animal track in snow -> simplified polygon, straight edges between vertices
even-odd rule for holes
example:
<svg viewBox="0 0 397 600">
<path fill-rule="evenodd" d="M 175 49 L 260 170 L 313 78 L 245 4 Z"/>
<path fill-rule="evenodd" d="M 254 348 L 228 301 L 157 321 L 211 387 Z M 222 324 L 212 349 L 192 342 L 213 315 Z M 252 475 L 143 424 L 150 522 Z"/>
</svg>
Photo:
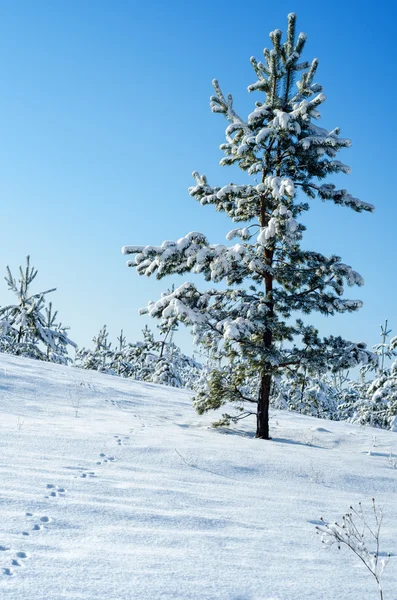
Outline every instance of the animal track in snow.
<svg viewBox="0 0 397 600">
<path fill-rule="evenodd" d="M 97 477 L 96 473 L 93 471 L 88 471 L 90 472 L 84 471 L 85 472 L 81 473 L 80 478 L 84 478 L 91 477 L 89 478 Z"/>
<path fill-rule="evenodd" d="M 130 440 L 130 436 L 126 435 L 122 436 L 116 435 L 112 436 L 114 437 L 117 443 L 121 445 L 123 443 L 123 439 L 125 441 Z M 132 431 L 133 430 L 130 430 L 130 434 Z"/>
<path fill-rule="evenodd" d="M 116 442 L 120 446 L 126 441 L 130 440 L 130 436 L 119 436 L 115 435 L 114 437 Z"/>
<path fill-rule="evenodd" d="M 10 557 L 10 562 L 11 566 L 2 568 L 3 575 L 10 577 L 15 575 L 15 568 L 20 568 L 24 566 L 24 561 L 30 557 L 26 551 L 19 550 Z M 31 512 L 25 512 L 25 517 L 36 520 L 37 522 L 33 524 L 32 531 L 40 531 L 53 520 L 48 515 L 38 516 Z M 7 552 L 11 550 L 10 546 L 0 545 L 0 552 Z M 51 489 L 64 490 L 64 488 L 59 488 L 49 483 L 46 488 Z M 26 531 L 22 531 L 22 535 L 29 537 L 30 533 Z"/>
<path fill-rule="evenodd" d="M 30 513 L 25 513 L 27 517 L 35 517 L 35 520 L 40 522 L 38 522 L 34 523 L 32 527 L 32 531 L 41 531 L 44 527 L 44 526 L 48 524 L 52 521 L 51 517 L 44 515 L 40 517 L 38 516 L 33 515 L 35 514 L 28 512 Z M 21 533 L 24 535 L 31 535 L 27 532 L 25 531 Z"/>
<path fill-rule="evenodd" d="M 38 517 L 38 519 L 39 523 L 34 523 L 32 529 L 32 531 L 36 531 L 38 532 L 43 530 L 46 524 L 47 526 L 51 521 L 52 519 L 49 517 L 45 515 L 46 516 Z"/>
<path fill-rule="evenodd" d="M 56 497 L 61 496 L 59 497 L 64 497 L 65 495 L 66 489 L 62 487 L 57 486 L 54 484 L 47 484 L 47 489 L 50 490 L 49 495 L 46 495 L 45 498 Z"/>
<path fill-rule="evenodd" d="M 117 460 L 115 456 L 108 456 L 103 453 L 101 453 L 100 452 L 99 457 L 103 459 L 102 461 L 98 461 L 96 464 L 98 465 L 103 464 L 105 464 L 109 462 L 114 462 Z"/>
<path fill-rule="evenodd" d="M 11 566 L 14 567 L 22 567 L 23 565 L 23 561 L 28 558 L 28 554 L 27 553 L 22 551 L 19 551 L 14 554 L 15 558 L 11 558 Z M 14 571 L 11 567 L 4 567 L 3 570 L 3 574 L 7 576 L 14 576 L 15 572 Z M 0 550 L 6 551 L 10 550 L 10 548 L 6 546 L 0 546 Z"/>
<path fill-rule="evenodd" d="M 43 516 L 39 518 L 42 523 L 49 523 L 51 519 L 49 519 L 51 518 L 47 516 Z"/>
</svg>

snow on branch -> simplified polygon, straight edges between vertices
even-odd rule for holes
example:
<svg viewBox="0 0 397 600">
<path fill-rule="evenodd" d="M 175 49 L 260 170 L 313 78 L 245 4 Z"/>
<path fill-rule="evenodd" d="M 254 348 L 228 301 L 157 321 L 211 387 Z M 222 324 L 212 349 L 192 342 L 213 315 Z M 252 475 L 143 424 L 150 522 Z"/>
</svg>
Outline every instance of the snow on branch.
<svg viewBox="0 0 397 600">
<path fill-rule="evenodd" d="M 244 278 L 263 274 L 268 268 L 262 258 L 257 255 L 255 247 L 248 245 L 239 244 L 229 247 L 220 244 L 210 245 L 204 235 L 193 231 L 175 242 L 167 241 L 160 246 L 126 246 L 121 250 L 125 254 L 136 254 L 135 259 L 128 261 L 126 265 L 136 268 L 139 275 L 152 276 L 155 272 L 158 279 L 170 273 L 183 273 L 189 271 L 203 274 L 206 279 L 216 282 L 225 280 L 230 284 L 242 282 Z"/>
</svg>

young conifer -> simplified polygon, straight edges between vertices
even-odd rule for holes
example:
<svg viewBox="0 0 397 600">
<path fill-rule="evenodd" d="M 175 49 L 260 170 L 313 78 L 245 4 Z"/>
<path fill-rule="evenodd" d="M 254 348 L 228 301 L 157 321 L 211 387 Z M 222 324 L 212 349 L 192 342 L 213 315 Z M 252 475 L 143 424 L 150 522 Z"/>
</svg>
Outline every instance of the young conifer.
<svg viewBox="0 0 397 600">
<path fill-rule="evenodd" d="M 235 111 L 232 95 L 224 96 L 218 81 L 212 81 L 215 93 L 210 99 L 212 112 L 223 114 L 228 122 L 221 165 L 237 165 L 255 180 L 250 184 L 229 184 L 223 187 L 212 187 L 203 174 L 193 173 L 196 184 L 188 191 L 202 206 L 211 205 L 239 224 L 226 236 L 228 240 L 240 238 L 236 245 L 211 244 L 202 233 L 192 232 L 175 242 L 167 241 L 160 246 L 125 246 L 122 252 L 136 256 L 127 263 L 141 275 L 156 275 L 159 279 L 169 274 L 200 273 L 209 281 L 226 283 L 226 289 L 210 289 L 201 293 L 192 283 L 185 283 L 173 291 L 163 294 L 160 300 L 149 305 L 146 311 L 152 316 L 171 321 L 175 319 L 193 327 L 201 344 L 207 347 L 221 366 L 213 374 L 206 391 L 195 402 L 199 412 L 220 406 L 230 401 L 255 403 L 256 407 L 258 438 L 269 439 L 269 405 L 273 378 L 286 368 L 318 372 L 322 370 L 348 368 L 370 358 L 363 344 L 353 344 L 339 338 L 320 339 L 315 329 L 299 320 L 294 323 L 291 316 L 298 311 L 309 315 L 313 310 L 326 315 L 355 311 L 362 305 L 361 301 L 343 299 L 344 286 L 363 285 L 362 277 L 336 255 L 328 257 L 314 251 L 302 250 L 300 243 L 305 228 L 299 219 L 310 208 L 303 196 L 334 202 L 357 212 L 372 211 L 373 207 L 332 184 L 320 182 L 330 175 L 349 172 L 349 168 L 335 157 L 339 151 L 350 146 L 350 140 L 340 137 L 339 127 L 328 131 L 314 123 L 320 117 L 319 108 L 325 99 L 321 86 L 314 81 L 318 65 L 317 58 L 310 63 L 300 61 L 307 35 L 295 35 L 296 16 L 291 12 L 285 42 L 279 29 L 271 32 L 272 50 L 265 48 L 263 62 L 250 58 L 257 79 L 247 90 L 262 94 L 253 111 L 245 120 Z M 245 395 L 246 380 L 259 382 L 255 398 Z M 223 368 L 226 358 L 233 368 Z"/>
<path fill-rule="evenodd" d="M 53 312 L 51 302 L 46 306 L 46 295 L 56 290 L 56 287 L 36 294 L 31 292 L 31 285 L 39 271 L 30 265 L 30 257 L 26 256 L 26 268 L 19 267 L 19 280 L 13 276 L 9 266 L 7 266 L 7 275 L 5 279 L 9 289 L 16 295 L 16 303 L 9 305 L 0 308 L 0 327 L 7 332 L 6 340 L 7 344 L 6 351 L 16 354 L 27 356 L 38 359 L 64 363 L 68 362 L 67 346 L 70 345 L 75 348 L 76 344 L 68 338 L 66 331 L 69 329 L 56 322 L 57 311 Z"/>
</svg>

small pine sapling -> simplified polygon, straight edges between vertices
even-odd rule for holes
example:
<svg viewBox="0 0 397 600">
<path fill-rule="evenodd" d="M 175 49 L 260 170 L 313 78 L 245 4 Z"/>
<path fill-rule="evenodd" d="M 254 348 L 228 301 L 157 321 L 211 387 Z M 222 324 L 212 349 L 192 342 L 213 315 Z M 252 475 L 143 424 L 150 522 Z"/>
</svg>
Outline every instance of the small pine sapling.
<svg viewBox="0 0 397 600">
<path fill-rule="evenodd" d="M 100 330 L 97 336 L 93 337 L 94 346 L 93 350 L 82 348 L 77 352 L 76 359 L 76 365 L 82 368 L 100 371 L 100 372 L 112 374 L 111 364 L 113 359 L 113 352 L 111 348 L 111 344 L 108 340 L 108 336 L 109 334 L 105 324 Z"/>
<path fill-rule="evenodd" d="M 360 400 L 354 404 L 351 417 L 351 420 L 364 425 L 368 424 L 375 427 L 379 427 L 397 431 L 397 337 L 393 337 L 388 343 L 387 338 L 391 332 L 387 327 L 387 319 L 385 325 L 381 327 L 381 331 L 382 343 L 374 346 L 375 354 L 378 358 L 377 373 L 377 377 L 372 381 L 363 386 L 362 393 Z M 390 359 L 395 359 L 389 368 L 385 368 L 384 364 L 385 358 Z M 369 370 L 364 367 L 363 371 Z"/>
<path fill-rule="evenodd" d="M 122 328 L 120 334 L 117 338 L 118 345 L 113 355 L 113 359 L 111 365 L 112 369 L 116 372 L 118 376 L 121 376 L 125 368 L 124 360 L 123 359 L 125 350 L 127 345 L 126 338 L 123 333 L 123 329 Z"/>
<path fill-rule="evenodd" d="M 68 338 L 66 332 L 68 328 L 56 323 L 57 311 L 52 312 L 52 302 L 46 307 L 46 295 L 55 291 L 54 288 L 36 294 L 32 293 L 30 287 L 39 272 L 30 265 L 30 256 L 26 256 L 26 268 L 19 267 L 19 279 L 14 278 L 8 265 L 5 279 L 9 289 L 17 296 L 17 303 L 0 308 L 0 330 L 7 332 L 3 339 L 5 343 L 5 350 L 10 353 L 27 356 L 38 359 L 64 363 L 68 363 L 67 350 L 68 344 L 76 349 L 76 344 Z M 44 350 L 39 346 L 44 346 Z"/>
<path fill-rule="evenodd" d="M 384 325 L 380 325 L 381 331 L 380 335 L 382 339 L 382 342 L 374 347 L 375 352 L 379 357 L 378 372 L 380 371 L 381 375 L 384 371 L 385 358 L 391 358 L 395 354 L 393 351 L 394 349 L 392 344 L 388 344 L 387 340 L 392 330 L 388 328 L 388 320 L 386 319 Z"/>
<path fill-rule="evenodd" d="M 49 302 L 48 306 L 45 309 L 45 320 L 43 329 L 47 340 L 47 347 L 46 356 L 48 361 L 55 362 L 59 364 L 67 364 L 72 361 L 68 354 L 68 345 L 77 350 L 77 344 L 69 338 L 67 332 L 70 328 L 57 321 L 58 311 L 53 311 L 52 302 Z"/>
</svg>

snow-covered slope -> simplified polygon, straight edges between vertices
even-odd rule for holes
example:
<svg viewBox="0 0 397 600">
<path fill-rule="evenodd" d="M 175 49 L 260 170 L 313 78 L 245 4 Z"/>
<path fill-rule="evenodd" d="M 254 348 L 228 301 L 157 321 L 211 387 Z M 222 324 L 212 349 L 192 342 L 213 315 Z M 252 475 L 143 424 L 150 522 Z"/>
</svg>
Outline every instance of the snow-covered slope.
<svg viewBox="0 0 397 600">
<path fill-rule="evenodd" d="M 397 435 L 391 432 L 360 428 L 347 424 L 319 420 L 285 412 L 272 413 L 272 442 L 252 438 L 253 422 L 231 432 L 209 429 L 211 416 L 197 417 L 188 392 L 0 354 L 0 598 L 16 600 L 155 600 L 160 599 L 285 600 L 330 599 L 369 600 L 377 597 L 376 583 L 349 550 L 324 549 L 314 530 L 320 516 L 334 520 L 359 501 L 369 508 L 372 495 L 385 512 L 382 549 L 397 554 L 397 459 Z M 393 555 L 384 576 L 385 600 L 397 599 L 397 557 Z"/>
</svg>

